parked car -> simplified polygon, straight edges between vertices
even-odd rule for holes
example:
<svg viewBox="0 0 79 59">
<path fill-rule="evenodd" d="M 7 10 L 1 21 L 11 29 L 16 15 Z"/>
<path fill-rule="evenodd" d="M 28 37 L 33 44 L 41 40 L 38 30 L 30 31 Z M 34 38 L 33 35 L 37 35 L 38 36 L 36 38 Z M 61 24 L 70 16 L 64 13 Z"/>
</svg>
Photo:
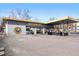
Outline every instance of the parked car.
<svg viewBox="0 0 79 59">
<path fill-rule="evenodd" d="M 65 28 L 64 31 L 64 36 L 68 36 L 68 32 Z"/>
<path fill-rule="evenodd" d="M 42 34 L 42 31 L 41 30 L 37 30 L 37 34 Z"/>
<path fill-rule="evenodd" d="M 47 31 L 48 35 L 53 35 L 55 33 L 51 30 L 49 30 Z"/>
<path fill-rule="evenodd" d="M 64 32 L 64 36 L 68 36 L 68 32 Z"/>
<path fill-rule="evenodd" d="M 27 33 L 25 34 L 33 34 L 35 33 L 31 30 L 29 30 L 25 32 Z"/>
</svg>

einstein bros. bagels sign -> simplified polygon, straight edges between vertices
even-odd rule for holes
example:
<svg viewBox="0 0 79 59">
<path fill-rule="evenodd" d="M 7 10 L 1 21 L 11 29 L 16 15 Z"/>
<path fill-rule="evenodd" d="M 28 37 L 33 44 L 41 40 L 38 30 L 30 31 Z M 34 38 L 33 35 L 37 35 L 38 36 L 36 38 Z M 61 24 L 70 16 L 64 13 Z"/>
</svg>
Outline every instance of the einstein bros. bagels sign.
<svg viewBox="0 0 79 59">
<path fill-rule="evenodd" d="M 22 31 L 20 27 L 16 27 L 15 26 L 14 31 L 16 34 L 20 34 L 21 32 Z"/>
</svg>

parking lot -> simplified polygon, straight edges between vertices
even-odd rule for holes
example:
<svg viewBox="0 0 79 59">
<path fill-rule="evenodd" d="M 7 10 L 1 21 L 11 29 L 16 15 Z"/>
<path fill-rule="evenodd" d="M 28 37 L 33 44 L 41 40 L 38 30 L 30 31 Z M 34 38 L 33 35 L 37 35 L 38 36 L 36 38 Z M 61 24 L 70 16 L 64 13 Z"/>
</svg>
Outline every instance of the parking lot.
<svg viewBox="0 0 79 59">
<path fill-rule="evenodd" d="M 18 35 L 16 36 L 10 35 L 3 40 L 4 44 L 3 44 L 5 47 L 6 48 L 5 55 L 14 56 L 73 56 L 71 55 L 75 56 L 79 56 L 79 34 L 75 35 L 64 36 L 50 35 Z"/>
</svg>

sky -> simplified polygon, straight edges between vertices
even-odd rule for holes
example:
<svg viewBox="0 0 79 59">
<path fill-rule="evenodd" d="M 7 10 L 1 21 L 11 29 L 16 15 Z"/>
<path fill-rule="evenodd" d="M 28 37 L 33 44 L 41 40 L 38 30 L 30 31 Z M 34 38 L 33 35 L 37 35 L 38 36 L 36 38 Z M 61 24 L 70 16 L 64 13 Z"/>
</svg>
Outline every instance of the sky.
<svg viewBox="0 0 79 59">
<path fill-rule="evenodd" d="M 31 16 L 32 20 L 37 20 L 37 19 L 43 22 L 45 22 L 49 20 L 51 18 L 61 18 L 65 16 L 70 16 L 75 18 L 79 18 L 79 4 L 75 3 L 76 4 L 72 3 L 71 4 L 65 3 L 0 3 L 0 17 L 3 17 L 4 15 L 4 17 L 9 15 L 11 10 L 14 9 L 29 9 L 30 11 L 29 15 Z"/>
</svg>

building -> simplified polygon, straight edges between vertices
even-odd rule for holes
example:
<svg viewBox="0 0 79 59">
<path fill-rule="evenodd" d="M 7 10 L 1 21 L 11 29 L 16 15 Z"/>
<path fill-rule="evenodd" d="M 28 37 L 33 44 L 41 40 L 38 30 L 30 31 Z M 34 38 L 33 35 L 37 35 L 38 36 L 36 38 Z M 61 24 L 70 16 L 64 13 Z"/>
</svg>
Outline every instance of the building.
<svg viewBox="0 0 79 59">
<path fill-rule="evenodd" d="M 58 30 L 62 29 L 63 31 L 66 30 L 69 32 L 79 32 L 79 19 L 75 19 L 71 17 L 67 16 L 66 17 L 57 19 L 55 20 L 51 20 L 53 21 L 48 22 L 48 24 L 51 28 L 53 26 L 54 29 L 58 29 Z"/>
<path fill-rule="evenodd" d="M 7 33 L 5 34 L 28 34 L 26 32 L 29 27 L 34 33 L 35 34 L 37 34 L 37 30 L 42 30 L 42 33 L 45 34 L 45 30 L 53 29 L 53 31 L 58 31 L 62 29 L 63 31 L 66 30 L 69 32 L 79 32 L 79 20 L 77 19 L 72 18 L 68 16 L 65 16 L 67 17 L 57 19 L 47 22 L 42 22 L 44 23 L 40 22 L 36 22 L 31 20 L 21 20 L 10 18 L 3 18 L 3 23 L 5 26 L 5 30 L 3 30 Z"/>
<path fill-rule="evenodd" d="M 8 34 L 26 34 L 27 27 L 28 28 L 30 28 L 33 32 L 34 30 L 34 34 L 36 34 L 36 30 L 41 29 L 42 31 L 45 27 L 44 23 L 37 22 L 29 20 L 20 20 L 9 18 L 3 18 L 3 24 L 5 24 L 5 32 Z M 16 33 L 16 31 L 20 30 L 19 31 L 21 32 Z"/>
</svg>

